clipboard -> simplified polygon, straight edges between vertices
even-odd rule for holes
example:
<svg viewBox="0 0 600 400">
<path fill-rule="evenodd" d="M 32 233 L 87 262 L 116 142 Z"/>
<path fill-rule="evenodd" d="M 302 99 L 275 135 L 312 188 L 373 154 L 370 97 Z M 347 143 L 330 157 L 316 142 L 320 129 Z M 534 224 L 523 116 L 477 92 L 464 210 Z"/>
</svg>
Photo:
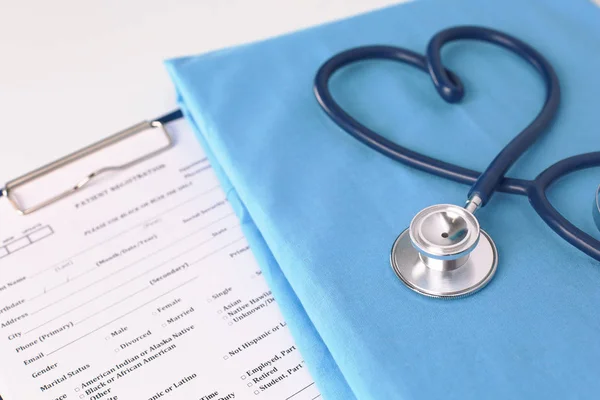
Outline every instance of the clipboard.
<svg viewBox="0 0 600 400">
<path fill-rule="evenodd" d="M 182 110 L 175 110 L 158 118 L 148 121 L 143 121 L 65 156 L 61 158 L 7 182 L 4 187 L 0 189 L 0 198 L 5 197 L 19 215 L 27 215 L 37 211 L 77 192 L 106 173 L 114 171 L 124 170 L 164 152 L 173 147 L 174 143 L 172 138 L 165 126 L 168 123 L 183 117 Z M 166 140 L 166 144 L 144 153 L 135 158 L 119 164 L 103 166 L 88 173 L 66 190 L 61 190 L 30 206 L 25 206 L 15 194 L 17 189 L 86 157 L 134 136 L 140 135 L 153 130 L 158 130 Z"/>
</svg>

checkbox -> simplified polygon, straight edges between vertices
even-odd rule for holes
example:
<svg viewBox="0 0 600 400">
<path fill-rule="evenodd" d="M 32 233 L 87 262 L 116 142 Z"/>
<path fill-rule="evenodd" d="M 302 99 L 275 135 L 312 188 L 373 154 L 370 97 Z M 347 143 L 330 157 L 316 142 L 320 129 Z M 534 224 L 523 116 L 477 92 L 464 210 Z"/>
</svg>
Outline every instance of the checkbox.
<svg viewBox="0 0 600 400">
<path fill-rule="evenodd" d="M 77 387 L 73 390 L 76 392 L 77 392 L 81 389 L 78 387 Z"/>
<path fill-rule="evenodd" d="M 152 315 L 155 316 L 158 314 L 154 311 L 153 313 L 152 311 Z"/>
<path fill-rule="evenodd" d="M 79 394 L 79 398 L 83 399 L 85 397 L 82 393 L 80 396 Z"/>
<path fill-rule="evenodd" d="M 225 360 L 226 360 L 230 357 L 227 355 L 226 355 L 222 358 Z"/>
<path fill-rule="evenodd" d="M 255 395 L 259 395 L 261 393 L 257 390 L 255 390 L 254 393 Z"/>
<path fill-rule="evenodd" d="M 166 322 L 165 324 L 164 322 L 162 325 L 163 328 L 167 326 Z"/>
<path fill-rule="evenodd" d="M 226 320 L 229 318 L 226 316 L 221 317 L 224 319 L 222 320 Z"/>
<path fill-rule="evenodd" d="M 104 340 L 108 340 L 107 341 L 110 339 L 110 336 L 108 336 L 104 338 L 106 339 Z"/>
<path fill-rule="evenodd" d="M 114 350 L 115 353 L 119 352 L 120 349 L 118 348 Z"/>
<path fill-rule="evenodd" d="M 248 388 L 249 387 L 253 386 L 252 382 L 248 382 L 250 383 L 247 383 Z"/>
<path fill-rule="evenodd" d="M 207 302 L 209 303 L 213 301 L 212 300 L 211 298 L 207 298 Z"/>
<path fill-rule="evenodd" d="M 247 379 L 246 378 L 246 375 L 242 375 L 240 378 L 243 380 Z"/>
<path fill-rule="evenodd" d="M 228 325 L 231 326 L 233 325 L 233 322 L 229 322 Z"/>
<path fill-rule="evenodd" d="M 222 310 L 218 310 L 217 313 L 220 314 L 222 313 Z"/>
</svg>

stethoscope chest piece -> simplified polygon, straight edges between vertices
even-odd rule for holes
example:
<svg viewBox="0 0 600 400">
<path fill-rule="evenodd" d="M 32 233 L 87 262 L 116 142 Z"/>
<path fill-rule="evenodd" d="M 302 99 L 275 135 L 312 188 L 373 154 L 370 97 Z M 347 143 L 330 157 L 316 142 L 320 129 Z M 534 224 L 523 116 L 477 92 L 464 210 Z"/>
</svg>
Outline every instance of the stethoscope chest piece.
<svg viewBox="0 0 600 400">
<path fill-rule="evenodd" d="M 448 204 L 441 204 L 425 208 L 414 217 L 409 228 L 402 232 L 394 243 L 391 255 L 391 264 L 398 277 L 411 289 L 426 296 L 450 298 L 469 295 L 483 288 L 491 279 L 495 273 L 498 261 L 497 249 L 488 234 L 480 229 L 478 221 L 473 214 L 464 208 Z"/>
</svg>

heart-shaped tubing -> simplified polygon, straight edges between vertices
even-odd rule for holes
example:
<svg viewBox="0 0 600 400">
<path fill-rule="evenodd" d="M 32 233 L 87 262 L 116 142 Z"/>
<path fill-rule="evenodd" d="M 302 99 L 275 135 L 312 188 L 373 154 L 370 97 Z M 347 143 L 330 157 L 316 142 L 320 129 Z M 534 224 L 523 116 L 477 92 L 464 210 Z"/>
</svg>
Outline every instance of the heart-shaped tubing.
<svg viewBox="0 0 600 400">
<path fill-rule="evenodd" d="M 521 132 L 516 136 L 503 148 L 480 176 L 470 190 L 468 197 L 478 196 L 482 201 L 481 207 L 485 205 L 491 197 L 508 170 L 548 127 L 556 114 L 560 101 L 560 88 L 558 78 L 552 66 L 542 55 L 530 46 L 518 39 L 498 31 L 478 26 L 461 26 L 444 30 L 433 36 L 428 45 L 427 50 L 428 69 L 438 93 L 447 101 L 452 103 L 458 101 L 462 98 L 464 89 L 462 85 L 457 85 L 453 77 L 448 75 L 441 61 L 441 48 L 448 42 L 466 39 L 482 41 L 494 44 L 514 52 L 534 67 L 540 74 L 544 80 L 546 88 L 546 99 L 543 107 L 536 118 Z"/>
<path fill-rule="evenodd" d="M 504 177 L 505 173 L 516 160 L 535 140 L 549 124 L 557 109 L 560 101 L 560 90 L 557 77 L 552 67 L 537 51 L 519 40 L 503 33 L 485 28 L 468 26 L 447 29 L 435 35 L 428 45 L 428 58 L 404 48 L 388 46 L 368 46 L 353 48 L 335 55 L 324 63 L 317 72 L 314 83 L 314 93 L 320 105 L 332 120 L 345 131 L 363 143 L 391 159 L 420 170 L 467 185 L 478 185 L 477 195 L 488 201 L 494 190 L 527 196 L 536 211 L 553 230 L 578 249 L 600 261 L 600 242 L 578 229 L 555 210 L 546 197 L 545 190 L 555 179 L 579 169 L 600 166 L 600 153 L 587 153 L 560 161 L 546 170 L 534 181 Z M 379 135 L 356 120 L 337 104 L 328 87 L 329 78 L 339 69 L 356 62 L 374 59 L 383 59 L 401 62 L 430 73 L 439 94 L 448 102 L 457 102 L 464 94 L 464 87 L 458 76 L 443 67 L 441 63 L 441 48 L 445 43 L 459 39 L 474 39 L 489 42 L 511 50 L 524 58 L 539 71 L 546 81 L 547 94 L 544 106 L 534 121 L 502 150 L 483 174 L 415 152 Z"/>
<path fill-rule="evenodd" d="M 496 190 L 517 194 L 526 195 L 530 181 L 517 179 L 505 178 L 506 172 L 537 138 L 541 135 L 551 122 L 557 111 L 560 101 L 560 86 L 554 69 L 542 55 L 530 46 L 520 40 L 501 32 L 486 28 L 473 26 L 460 26 L 441 31 L 432 37 L 427 47 L 426 57 L 407 49 L 389 46 L 369 46 L 354 48 L 337 54 L 324 63 L 317 72 L 314 83 L 314 93 L 319 103 L 327 114 L 344 130 L 362 142 L 388 157 L 412 167 L 458 182 L 472 185 L 468 195 L 469 200 L 476 195 L 481 199 L 481 206 L 484 206 Z M 512 51 L 529 63 L 540 73 L 546 84 L 546 99 L 544 105 L 534 120 L 509 143 L 495 158 L 483 173 L 478 172 L 426 156 L 401 146 L 379 135 L 354 119 L 339 106 L 333 98 L 328 86 L 329 79 L 338 69 L 358 61 L 377 59 L 385 59 L 397 61 L 411 65 L 429 73 L 438 92 L 443 99 L 452 103 L 459 101 L 464 96 L 464 87 L 458 76 L 443 67 L 441 60 L 441 49 L 446 43 L 463 39 L 478 40 L 494 44 Z"/>
<path fill-rule="evenodd" d="M 549 187 L 560 178 L 570 173 L 580 170 L 595 167 L 600 167 L 600 152 L 591 152 L 570 157 L 559 161 L 546 169 L 534 179 L 529 187 L 528 194 L 529 200 L 532 206 L 544 221 L 559 235 L 568 242 L 586 254 L 599 261 L 600 261 L 600 241 L 587 234 L 576 227 L 559 213 L 552 205 L 547 197 L 546 192 Z"/>
<path fill-rule="evenodd" d="M 332 96 L 328 83 L 331 76 L 339 69 L 356 62 L 376 59 L 396 61 L 410 65 L 428 73 L 428 65 L 426 57 L 407 49 L 390 46 L 365 46 L 350 49 L 334 55 L 319 68 L 314 81 L 314 93 L 318 102 L 326 113 L 335 123 L 352 136 L 373 149 L 390 158 L 406 165 L 462 184 L 473 185 L 477 180 L 481 173 L 418 153 L 400 145 L 382 136 L 360 123 L 340 107 Z M 520 179 L 504 178 L 499 185 L 498 190 L 514 194 L 526 195 L 530 181 Z M 462 82 L 455 74 L 446 69 L 446 74 L 460 93 L 464 93 Z"/>
</svg>

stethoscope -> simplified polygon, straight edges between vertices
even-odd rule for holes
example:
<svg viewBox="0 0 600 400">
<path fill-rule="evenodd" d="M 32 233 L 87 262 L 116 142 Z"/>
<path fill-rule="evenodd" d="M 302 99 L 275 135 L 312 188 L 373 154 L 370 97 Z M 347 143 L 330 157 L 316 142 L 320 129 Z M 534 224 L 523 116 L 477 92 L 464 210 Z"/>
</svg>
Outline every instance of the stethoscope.
<svg viewBox="0 0 600 400">
<path fill-rule="evenodd" d="M 559 81 L 553 68 L 543 56 L 524 42 L 501 32 L 486 28 L 471 26 L 448 28 L 436 34 L 429 42 L 425 56 L 403 48 L 387 46 L 367 46 L 350 49 L 333 56 L 321 66 L 315 78 L 314 91 L 320 105 L 333 121 L 349 134 L 387 157 L 417 169 L 464 184 L 472 185 L 464 207 L 450 204 L 433 205 L 420 211 L 394 242 L 391 253 L 391 264 L 398 277 L 410 288 L 421 294 L 434 297 L 457 297 L 471 294 L 484 287 L 493 277 L 498 264 L 498 253 L 494 242 L 486 232 L 481 230 L 475 212 L 487 204 L 495 191 L 527 196 L 533 208 L 552 229 L 568 242 L 594 259 L 600 261 L 600 242 L 576 227 L 562 216 L 550 203 L 545 192 L 557 179 L 572 172 L 600 165 L 600 152 L 585 153 L 561 160 L 546 169 L 533 180 L 506 178 L 505 173 L 524 152 L 542 133 L 556 114 L 560 100 Z M 381 136 L 360 123 L 342 109 L 335 101 L 328 87 L 329 78 L 339 69 L 355 62 L 371 59 L 386 59 L 406 63 L 429 73 L 440 96 L 449 103 L 459 102 L 464 94 L 463 84 L 457 75 L 444 68 L 441 59 L 441 49 L 445 43 L 462 39 L 474 39 L 498 45 L 514 52 L 527 61 L 543 76 L 546 88 L 546 100 L 538 116 L 503 149 L 482 173 L 429 157 L 401 146 Z M 594 217 L 600 230 L 600 187 L 595 197 Z"/>
</svg>

